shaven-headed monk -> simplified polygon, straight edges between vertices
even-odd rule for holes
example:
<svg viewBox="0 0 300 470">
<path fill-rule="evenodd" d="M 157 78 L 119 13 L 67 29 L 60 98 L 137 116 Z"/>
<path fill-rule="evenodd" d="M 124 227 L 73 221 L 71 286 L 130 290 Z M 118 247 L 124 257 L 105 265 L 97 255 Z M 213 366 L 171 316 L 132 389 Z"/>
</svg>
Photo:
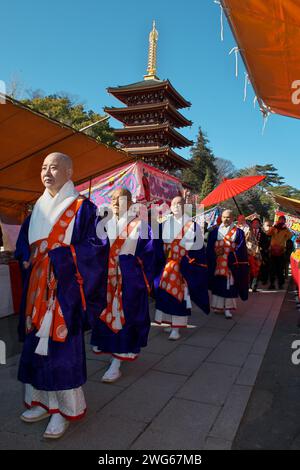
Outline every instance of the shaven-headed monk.
<svg viewBox="0 0 300 470">
<path fill-rule="evenodd" d="M 169 340 L 177 340 L 181 337 L 179 330 L 188 327 L 188 319 L 191 314 L 192 300 L 204 313 L 209 314 L 209 304 L 207 274 L 207 266 L 203 235 L 198 224 L 193 221 L 191 217 L 184 213 L 184 199 L 180 196 L 176 196 L 171 203 L 171 209 L 172 215 L 161 224 L 159 240 L 155 240 L 156 254 L 156 274 L 154 283 L 156 302 L 155 322 L 159 324 L 165 323 L 171 325 L 164 330 L 170 333 Z"/>
<path fill-rule="evenodd" d="M 121 364 L 125 361 L 133 361 L 137 359 L 141 349 L 147 345 L 150 323 L 148 296 L 151 287 L 154 274 L 154 252 L 152 236 L 147 217 L 143 219 L 137 216 L 133 209 L 132 195 L 128 189 L 121 188 L 114 191 L 112 197 L 112 210 L 113 216 L 107 221 L 106 228 L 110 243 L 109 265 L 107 291 L 107 306 L 103 311 L 99 311 L 99 320 L 92 330 L 91 343 L 96 354 L 103 354 L 107 353 L 112 355 L 112 360 L 110 366 L 102 378 L 102 382 L 113 383 L 121 377 Z"/>
<path fill-rule="evenodd" d="M 17 245 L 16 255 L 25 274 L 25 279 L 20 317 L 19 332 L 24 345 L 20 361 L 18 379 L 25 384 L 25 404 L 28 409 L 21 415 L 21 419 L 29 424 L 51 417 L 43 437 L 53 439 L 61 437 L 67 429 L 70 420 L 78 419 L 85 415 L 86 409 L 85 397 L 81 386 L 86 382 L 86 364 L 83 332 L 85 326 L 92 324 L 98 313 L 106 304 L 106 288 L 109 244 L 96 236 L 96 226 L 98 219 L 95 206 L 88 199 L 82 198 L 75 189 L 72 180 L 72 160 L 66 155 L 56 152 L 48 155 L 42 164 L 41 177 L 45 190 L 34 206 L 33 212 L 25 221 L 21 229 Z"/>
<path fill-rule="evenodd" d="M 248 300 L 249 270 L 248 257 L 244 232 L 233 223 L 233 214 L 231 210 L 225 210 L 222 214 L 222 223 L 211 232 L 208 239 L 207 252 L 210 288 L 212 292 L 211 305 L 212 310 L 224 313 L 227 319 L 232 319 L 232 311 L 236 310 L 236 298 L 239 297 L 243 300 Z"/>
</svg>

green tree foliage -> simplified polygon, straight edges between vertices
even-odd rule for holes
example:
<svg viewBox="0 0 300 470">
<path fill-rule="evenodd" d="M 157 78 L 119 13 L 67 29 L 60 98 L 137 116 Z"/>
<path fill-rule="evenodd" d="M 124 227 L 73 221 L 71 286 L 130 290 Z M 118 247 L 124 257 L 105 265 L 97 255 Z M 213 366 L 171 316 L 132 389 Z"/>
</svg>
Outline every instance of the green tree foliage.
<svg viewBox="0 0 300 470">
<path fill-rule="evenodd" d="M 184 170 L 183 175 L 183 181 L 191 186 L 194 193 L 200 195 L 202 192 L 202 186 L 208 171 L 210 171 L 210 177 L 214 186 L 217 181 L 216 174 L 217 176 L 217 169 L 215 163 L 215 158 L 212 151 L 208 146 L 209 142 L 208 138 L 206 136 L 200 127 L 195 145 L 191 148 L 191 159 L 190 161 L 192 164 L 191 168 Z"/>
<path fill-rule="evenodd" d="M 210 168 L 207 168 L 207 169 L 204 181 L 201 188 L 200 199 L 201 200 L 205 198 L 214 188 L 214 179 L 211 171 Z"/>
<path fill-rule="evenodd" d="M 242 169 L 237 171 L 237 176 L 263 175 L 267 176 L 261 185 L 265 187 L 270 186 L 274 187 L 279 186 L 284 184 L 284 178 L 279 175 L 278 171 L 273 164 L 268 164 L 264 165 L 256 165 Z"/>
<path fill-rule="evenodd" d="M 79 130 L 101 119 L 103 116 L 91 110 L 87 111 L 82 103 L 76 103 L 71 97 L 66 94 L 56 94 L 45 96 L 42 96 L 40 91 L 34 93 L 30 99 L 23 99 L 21 102 L 33 109 L 42 113 L 55 120 Z M 114 146 L 114 134 L 107 121 L 97 124 L 91 128 L 86 130 L 85 133 L 97 139 L 98 141 L 110 146 Z"/>
</svg>

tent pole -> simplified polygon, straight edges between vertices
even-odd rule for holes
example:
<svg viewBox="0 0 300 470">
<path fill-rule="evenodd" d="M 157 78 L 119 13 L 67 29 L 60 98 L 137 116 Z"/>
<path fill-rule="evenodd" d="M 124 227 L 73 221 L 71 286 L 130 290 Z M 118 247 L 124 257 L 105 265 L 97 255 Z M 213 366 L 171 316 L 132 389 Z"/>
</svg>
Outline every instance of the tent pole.
<svg viewBox="0 0 300 470">
<path fill-rule="evenodd" d="M 232 197 L 233 200 L 238 210 L 239 214 L 242 214 L 242 212 L 235 198 L 236 197 Z"/>
</svg>

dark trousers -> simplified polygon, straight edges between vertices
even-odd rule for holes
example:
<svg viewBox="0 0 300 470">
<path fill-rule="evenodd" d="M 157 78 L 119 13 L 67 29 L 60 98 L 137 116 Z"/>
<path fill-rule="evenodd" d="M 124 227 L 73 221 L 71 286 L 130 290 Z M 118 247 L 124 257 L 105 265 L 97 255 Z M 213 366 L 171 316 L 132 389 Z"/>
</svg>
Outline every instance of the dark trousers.
<svg viewBox="0 0 300 470">
<path fill-rule="evenodd" d="M 270 280 L 272 285 L 274 284 L 276 279 L 278 280 L 278 285 L 281 286 L 284 284 L 285 276 L 285 256 L 284 254 L 280 256 L 270 256 Z"/>
</svg>

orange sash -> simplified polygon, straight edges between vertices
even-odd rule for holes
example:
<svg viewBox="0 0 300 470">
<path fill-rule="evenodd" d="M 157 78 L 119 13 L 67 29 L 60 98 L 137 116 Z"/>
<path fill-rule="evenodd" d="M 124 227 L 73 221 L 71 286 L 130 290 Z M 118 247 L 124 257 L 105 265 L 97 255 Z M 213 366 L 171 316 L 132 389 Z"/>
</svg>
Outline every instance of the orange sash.
<svg viewBox="0 0 300 470">
<path fill-rule="evenodd" d="M 217 240 L 215 243 L 215 252 L 217 257 L 216 262 L 216 267 L 215 274 L 220 276 L 229 277 L 231 273 L 228 264 L 228 259 L 230 252 L 234 252 L 236 244 L 232 239 L 237 229 L 235 226 L 226 235 L 223 240 Z"/>
<path fill-rule="evenodd" d="M 39 331 L 48 308 L 53 310 L 53 318 L 50 333 L 50 337 L 55 341 L 64 342 L 67 336 L 68 332 L 64 319 L 62 311 L 56 296 L 56 290 L 57 282 L 55 278 L 52 265 L 48 256 L 49 251 L 58 247 L 67 246 L 63 242 L 66 231 L 72 219 L 79 209 L 84 199 L 78 197 L 63 213 L 52 228 L 47 239 L 42 239 L 35 242 L 31 245 L 31 259 L 32 269 L 30 277 L 26 306 L 26 320 L 27 332 L 31 332 L 34 326 Z M 76 277 L 79 284 L 83 307 L 85 310 L 85 302 L 83 290 L 83 282 L 78 269 L 75 250 L 71 244 L 71 251 L 76 270 Z"/>
<path fill-rule="evenodd" d="M 180 302 L 182 302 L 184 298 L 184 292 L 186 283 L 180 271 L 180 263 L 182 258 L 187 254 L 187 250 L 180 245 L 181 240 L 185 234 L 190 228 L 193 223 L 194 222 L 190 221 L 182 228 L 182 238 L 175 238 L 171 243 L 167 243 L 165 247 L 167 254 L 167 261 L 162 274 L 160 281 L 159 287 L 164 290 L 169 294 L 174 297 Z"/>
<path fill-rule="evenodd" d="M 140 221 L 138 218 L 130 222 L 127 226 L 110 246 L 107 291 L 107 305 L 100 315 L 100 319 L 115 333 L 117 333 L 121 330 L 125 323 L 125 318 L 123 310 L 122 295 L 122 277 L 119 271 L 119 262 L 118 258 L 120 251 L 126 240 Z"/>
</svg>

